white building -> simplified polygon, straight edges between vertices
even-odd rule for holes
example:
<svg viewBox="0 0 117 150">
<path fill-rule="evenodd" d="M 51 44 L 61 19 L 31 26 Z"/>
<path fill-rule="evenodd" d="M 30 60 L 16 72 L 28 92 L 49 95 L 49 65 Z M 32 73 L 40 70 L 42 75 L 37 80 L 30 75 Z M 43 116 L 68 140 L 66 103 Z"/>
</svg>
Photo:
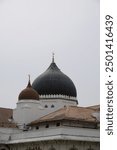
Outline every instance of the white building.
<svg viewBox="0 0 117 150">
<path fill-rule="evenodd" d="M 100 150 L 100 145 L 99 116 L 99 105 L 95 106 L 87 107 L 82 107 L 78 106 L 77 96 L 77 92 L 74 84 L 70 78 L 60 71 L 60 70 L 55 63 L 53 58 L 52 62 L 49 67 L 45 72 L 35 79 L 32 85 L 29 80 L 27 87 L 20 93 L 18 99 L 17 106 L 14 110 L 5 108 L 0 108 L 0 150 Z"/>
</svg>

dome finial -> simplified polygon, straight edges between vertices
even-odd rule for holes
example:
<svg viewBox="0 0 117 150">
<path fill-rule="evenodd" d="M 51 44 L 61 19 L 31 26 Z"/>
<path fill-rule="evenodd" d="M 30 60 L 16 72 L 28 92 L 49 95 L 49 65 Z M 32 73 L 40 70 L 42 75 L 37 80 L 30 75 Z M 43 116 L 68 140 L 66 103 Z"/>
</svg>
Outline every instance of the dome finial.
<svg viewBox="0 0 117 150">
<path fill-rule="evenodd" d="M 54 58 L 55 54 L 56 53 L 52 52 L 52 63 L 54 63 Z"/>
<path fill-rule="evenodd" d="M 29 88 L 33 86 L 31 86 L 30 78 L 30 74 L 28 74 L 29 79 L 27 87 Z"/>
<path fill-rule="evenodd" d="M 30 75 L 28 75 L 29 79 L 27 87 L 23 90 L 21 92 L 19 95 L 18 100 L 39 100 L 39 95 L 36 90 L 33 89 L 30 81 Z"/>
<path fill-rule="evenodd" d="M 29 80 L 30 82 L 30 74 L 28 74 Z"/>
</svg>

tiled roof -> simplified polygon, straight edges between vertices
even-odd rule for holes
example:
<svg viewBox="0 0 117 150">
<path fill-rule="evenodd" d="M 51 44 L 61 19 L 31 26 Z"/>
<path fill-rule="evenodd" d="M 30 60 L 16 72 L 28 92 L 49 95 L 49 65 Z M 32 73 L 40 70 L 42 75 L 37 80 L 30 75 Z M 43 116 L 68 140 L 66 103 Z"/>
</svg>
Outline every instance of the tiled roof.
<svg viewBox="0 0 117 150">
<path fill-rule="evenodd" d="M 16 126 L 16 124 L 12 123 L 11 121 L 10 123 L 10 119 L 12 119 L 13 114 L 13 110 L 8 108 L 0 108 L 0 127 L 2 127 L 15 128 Z"/>
<path fill-rule="evenodd" d="M 95 110 L 96 111 L 100 111 L 100 105 L 94 105 L 92 106 L 86 107 L 86 108 Z"/>
<path fill-rule="evenodd" d="M 88 107 L 83 107 L 71 106 L 67 106 L 69 107 L 65 107 L 60 109 L 45 116 L 40 118 L 40 119 L 34 121 L 29 124 L 29 125 L 33 125 L 38 124 L 42 122 L 52 121 L 65 120 L 75 120 L 89 122 L 94 122 L 98 121 L 99 122 L 93 114 L 96 113 L 100 112 L 98 111 L 100 110 L 90 108 L 91 107 L 86 108 Z"/>
</svg>

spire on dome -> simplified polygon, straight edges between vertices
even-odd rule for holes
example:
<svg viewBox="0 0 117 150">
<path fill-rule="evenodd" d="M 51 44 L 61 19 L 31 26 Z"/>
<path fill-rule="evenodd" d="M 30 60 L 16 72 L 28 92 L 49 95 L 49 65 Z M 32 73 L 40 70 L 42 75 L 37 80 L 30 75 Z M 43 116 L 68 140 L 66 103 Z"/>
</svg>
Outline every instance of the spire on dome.
<svg viewBox="0 0 117 150">
<path fill-rule="evenodd" d="M 28 83 L 27 88 L 31 88 L 32 86 L 30 80 L 30 74 L 28 75 L 29 79 Z"/>
<path fill-rule="evenodd" d="M 29 79 L 28 84 L 26 88 L 20 92 L 18 99 L 21 100 L 39 100 L 39 95 L 36 90 L 33 89 L 30 81 L 30 75 L 28 75 Z"/>
<path fill-rule="evenodd" d="M 54 63 L 54 59 L 55 53 L 53 51 L 52 56 L 52 63 Z"/>
</svg>

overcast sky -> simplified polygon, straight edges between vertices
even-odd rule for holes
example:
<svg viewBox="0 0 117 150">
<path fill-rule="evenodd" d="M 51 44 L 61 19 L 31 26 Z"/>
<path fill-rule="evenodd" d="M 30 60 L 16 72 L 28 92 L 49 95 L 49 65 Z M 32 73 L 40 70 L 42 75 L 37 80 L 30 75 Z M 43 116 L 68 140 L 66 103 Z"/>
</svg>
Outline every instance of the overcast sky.
<svg viewBox="0 0 117 150">
<path fill-rule="evenodd" d="M 100 99 L 99 92 L 99 64 L 99 24 L 99 0 L 0 0 L 0 107 L 8 107 L 15 108 L 18 100 L 18 96 L 22 89 L 26 87 L 28 80 L 28 74 L 32 75 L 31 76 L 32 83 L 36 77 L 45 71 L 51 62 L 52 56 L 53 50 L 55 54 L 55 61 L 58 66 L 61 70 L 63 72 L 71 78 L 75 85 L 77 89 L 77 95 L 80 106 L 87 106 L 97 104 L 99 104 Z"/>
</svg>

